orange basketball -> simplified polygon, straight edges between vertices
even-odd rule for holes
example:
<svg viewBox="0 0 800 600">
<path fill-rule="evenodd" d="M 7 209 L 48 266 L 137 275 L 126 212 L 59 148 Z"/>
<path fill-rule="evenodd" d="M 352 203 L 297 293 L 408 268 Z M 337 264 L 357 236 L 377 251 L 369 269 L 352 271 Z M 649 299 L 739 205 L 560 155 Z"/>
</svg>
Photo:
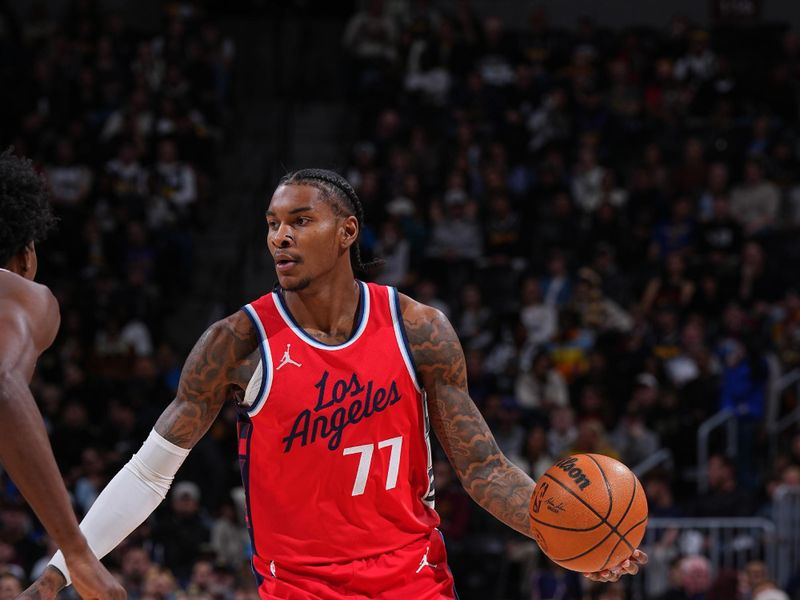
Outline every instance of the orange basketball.
<svg viewBox="0 0 800 600">
<path fill-rule="evenodd" d="M 596 572 L 616 567 L 633 553 L 641 541 L 647 524 L 648 507 L 643 489 L 637 478 L 624 464 L 607 456 L 595 454 L 577 454 L 558 461 L 539 479 L 529 506 L 532 534 L 548 557 L 565 568 L 580 572 Z"/>
</svg>

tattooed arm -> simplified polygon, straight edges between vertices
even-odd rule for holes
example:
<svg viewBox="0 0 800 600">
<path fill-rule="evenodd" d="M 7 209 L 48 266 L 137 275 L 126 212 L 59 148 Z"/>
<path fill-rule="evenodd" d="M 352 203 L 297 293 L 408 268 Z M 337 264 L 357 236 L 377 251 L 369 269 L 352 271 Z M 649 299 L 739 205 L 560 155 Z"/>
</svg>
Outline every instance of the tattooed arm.
<svg viewBox="0 0 800 600">
<path fill-rule="evenodd" d="M 168 441 L 182 448 L 192 448 L 207 431 L 219 413 L 225 401 L 241 393 L 255 369 L 253 354 L 258 345 L 258 338 L 250 320 L 243 312 L 239 311 L 211 326 L 201 337 L 191 352 L 184 365 L 175 399 L 165 410 L 155 424 L 155 431 Z"/>
<path fill-rule="evenodd" d="M 258 344 L 257 336 L 248 317 L 241 311 L 209 327 L 199 340 L 185 362 L 176 397 L 157 421 L 155 428 L 141 448 L 100 494 L 81 524 L 81 528 L 93 552 L 102 558 L 149 516 L 166 496 L 175 474 L 188 453 L 210 427 L 225 401 L 239 394 L 254 371 L 255 363 L 253 356 Z M 67 583 L 68 570 L 61 554 L 57 553 L 48 569 L 25 593 L 29 597 L 38 594 L 46 600 Z"/>
<path fill-rule="evenodd" d="M 427 396 L 428 407 L 432 425 L 441 444 L 465 489 L 478 504 L 497 518 L 522 534 L 531 537 L 528 507 L 535 485 L 534 481 L 505 457 L 498 447 L 490 430 L 468 393 L 465 360 L 461 345 L 450 323 L 440 311 L 421 304 L 405 296 L 401 296 L 401 310 L 412 353 Z M 635 575 L 641 566 L 647 563 L 648 555 L 636 549 L 630 557 L 613 569 L 583 575 L 594 581 L 605 582 L 617 581 L 624 574 Z"/>
<path fill-rule="evenodd" d="M 535 485 L 534 481 L 504 456 L 482 416 L 469 395 L 467 388 L 465 359 L 461 345 L 450 323 L 440 311 L 401 296 L 401 309 L 413 357 L 426 392 L 431 423 L 438 438 L 464 488 L 477 503 L 497 518 L 522 534 L 531 537 L 528 512 L 528 507 Z"/>
</svg>

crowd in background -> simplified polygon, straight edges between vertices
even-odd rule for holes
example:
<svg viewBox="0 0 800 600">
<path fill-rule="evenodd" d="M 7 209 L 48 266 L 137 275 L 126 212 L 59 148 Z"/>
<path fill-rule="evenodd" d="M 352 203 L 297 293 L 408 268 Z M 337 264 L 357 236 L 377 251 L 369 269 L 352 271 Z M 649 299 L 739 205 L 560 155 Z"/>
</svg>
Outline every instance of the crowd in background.
<svg viewBox="0 0 800 600">
<path fill-rule="evenodd" d="M 800 434 L 789 431 L 773 454 L 765 430 L 770 380 L 800 366 L 800 294 L 795 236 L 800 227 L 799 141 L 800 37 L 784 27 L 702 30 L 679 16 L 661 29 L 602 29 L 586 17 L 567 30 L 553 27 L 542 10 L 533 9 L 527 22 L 505 23 L 497 16 L 479 17 L 466 0 L 446 11 L 429 2 L 371 2 L 348 21 L 343 33 L 353 136 L 346 173 L 365 206 L 364 250 L 384 265 L 364 277 L 392 285 L 449 315 L 464 345 L 471 393 L 505 453 L 535 478 L 565 453 L 596 452 L 616 457 L 632 467 L 666 447 L 672 458 L 643 477 L 652 517 L 770 515 L 770 497 L 780 485 L 800 485 Z M 182 360 L 164 329 L 192 280 L 193 232 L 209 225 L 203 219 L 215 172 L 215 154 L 230 108 L 234 43 L 190 3 L 166 4 L 161 31 L 144 35 L 86 0 L 74 2 L 67 20 L 57 22 L 37 3 L 23 20 L 0 2 L 0 85 L 8 91 L 0 119 L 1 140 L 35 161 L 48 180 L 61 226 L 41 250 L 42 279 L 57 294 L 62 310 L 61 334 L 41 363 L 33 386 L 77 512 L 84 515 L 107 481 L 138 447 L 175 390 Z M 232 404 L 191 454 L 165 504 L 109 557 L 133 599 L 253 598 L 236 453 L 235 408 Z M 527 540 L 511 532 L 470 502 L 440 451 L 435 460 L 437 503 L 455 575 L 465 598 L 491 598 L 503 586 L 503 598 L 625 600 L 625 585 L 588 587 L 579 575 L 553 568 Z M 53 548 L 6 476 L 0 489 L 0 600 L 4 600 L 40 572 Z M 713 573 L 703 556 L 668 555 L 657 596 L 665 600 L 732 598 L 781 599 L 758 561 L 741 573 Z M 739 429 L 735 459 L 716 444 L 704 471 L 698 471 L 695 430 L 722 407 L 736 410 Z M 697 476 L 707 470 L 709 492 L 697 495 Z"/>
<path fill-rule="evenodd" d="M 40 362 L 32 388 L 42 410 L 55 453 L 78 514 L 83 516 L 110 478 L 139 446 L 162 410 L 173 399 L 182 362 L 166 328 L 192 287 L 195 235 L 207 228 L 218 149 L 230 117 L 235 45 L 196 4 L 164 2 L 160 28 L 149 32 L 135 31 L 120 13 L 101 11 L 96 1 L 76 0 L 62 19 L 50 14 L 47 3 L 27 3 L 19 12 L 0 1 L 0 87 L 3 91 L 0 140 L 17 154 L 29 157 L 48 182 L 53 208 L 60 221 L 56 233 L 39 247 L 39 280 L 49 286 L 59 300 L 62 320 L 57 341 Z M 222 586 L 235 590 L 234 576 L 253 587 L 251 573 L 238 577 L 250 547 L 240 528 L 239 497 L 229 492 L 237 486 L 235 415 L 227 414 L 188 462 L 184 481 L 174 488 L 172 500 L 110 559 L 133 597 L 165 598 L 185 585 L 208 594 Z M 40 572 L 54 549 L 11 481 L 0 470 L 0 598 L 6 599 Z"/>
<path fill-rule="evenodd" d="M 363 201 L 369 226 L 362 243 L 386 264 L 374 277 L 444 311 L 453 322 L 466 351 L 470 390 L 505 453 L 536 478 L 565 453 L 594 452 L 615 456 L 633 468 L 666 447 L 672 458 L 643 477 L 653 516 L 769 516 L 770 496 L 780 484 L 798 484 L 798 438 L 784 437 L 773 454 L 765 428 L 771 380 L 800 366 L 800 293 L 795 240 L 800 227 L 799 131 L 800 37 L 783 25 L 704 30 L 677 16 L 664 28 L 602 29 L 588 16 L 568 30 L 551 26 L 543 9 L 532 8 L 526 22 L 506 23 L 497 16 L 479 17 L 467 1 L 456 2 L 450 12 L 425 3 L 397 4 L 374 0 L 350 19 L 343 38 L 349 53 L 348 83 L 357 126 L 347 175 Z M 465 498 L 440 455 L 437 494 L 457 580 L 481 580 L 486 547 L 521 565 L 525 549 Z M 708 465 L 697 465 L 696 430 L 701 423 L 725 407 L 737 412 L 736 456 L 714 442 Z M 546 569 L 519 575 L 526 593 L 535 598 L 578 598 L 577 590 L 554 596 L 554 573 Z M 666 576 L 657 594 L 667 598 L 697 597 L 698 592 L 669 592 Z M 784 397 L 774 410 L 781 415 L 797 398 Z M 697 479 L 707 473 L 708 493 L 697 494 Z"/>
</svg>

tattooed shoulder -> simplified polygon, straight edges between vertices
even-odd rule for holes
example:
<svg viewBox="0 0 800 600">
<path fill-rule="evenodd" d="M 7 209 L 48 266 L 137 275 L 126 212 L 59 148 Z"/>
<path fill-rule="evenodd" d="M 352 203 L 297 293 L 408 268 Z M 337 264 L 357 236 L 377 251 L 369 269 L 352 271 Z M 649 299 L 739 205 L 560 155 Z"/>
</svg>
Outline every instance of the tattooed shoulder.
<svg viewBox="0 0 800 600">
<path fill-rule="evenodd" d="M 441 311 L 418 302 L 401 294 L 400 301 L 406 332 L 413 357 L 425 385 L 429 385 L 434 381 L 459 387 L 466 386 L 466 376 L 463 351 L 455 331 L 447 318 Z"/>
<path fill-rule="evenodd" d="M 155 429 L 169 441 L 182 447 L 193 446 L 202 436 L 216 417 L 225 401 L 236 397 L 237 392 L 247 385 L 247 372 L 251 375 L 255 368 L 258 342 L 258 337 L 248 317 L 240 311 L 208 327 L 194 346 L 183 367 L 176 397 L 159 419 Z"/>
</svg>

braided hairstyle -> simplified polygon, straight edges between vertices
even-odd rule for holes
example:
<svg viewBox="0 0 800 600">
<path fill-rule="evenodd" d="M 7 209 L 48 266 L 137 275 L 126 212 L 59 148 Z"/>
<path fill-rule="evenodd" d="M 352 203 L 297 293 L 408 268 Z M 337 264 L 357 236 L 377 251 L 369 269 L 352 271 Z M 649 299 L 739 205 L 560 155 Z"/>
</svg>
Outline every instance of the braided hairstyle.
<svg viewBox="0 0 800 600">
<path fill-rule="evenodd" d="M 30 159 L 15 156 L 10 148 L 0 153 L 0 266 L 6 265 L 11 258 L 22 252 L 29 243 L 42 241 L 55 226 L 56 219 L 48 202 L 48 189 L 44 180 L 34 169 Z"/>
<path fill-rule="evenodd" d="M 278 186 L 295 185 L 307 185 L 318 189 L 325 200 L 329 201 L 336 215 L 341 217 L 355 216 L 359 226 L 359 236 L 363 227 L 364 219 L 363 207 L 352 185 L 342 176 L 332 171 L 323 169 L 309 168 L 288 173 L 281 178 Z M 379 260 L 374 260 L 367 263 L 362 262 L 358 240 L 350 246 L 350 256 L 353 272 L 367 274 L 383 263 Z"/>
</svg>

